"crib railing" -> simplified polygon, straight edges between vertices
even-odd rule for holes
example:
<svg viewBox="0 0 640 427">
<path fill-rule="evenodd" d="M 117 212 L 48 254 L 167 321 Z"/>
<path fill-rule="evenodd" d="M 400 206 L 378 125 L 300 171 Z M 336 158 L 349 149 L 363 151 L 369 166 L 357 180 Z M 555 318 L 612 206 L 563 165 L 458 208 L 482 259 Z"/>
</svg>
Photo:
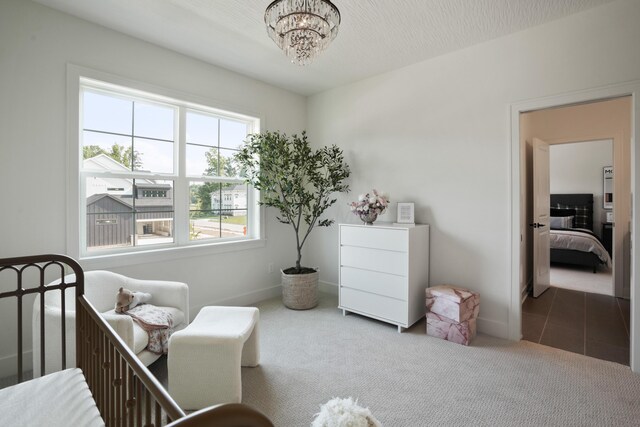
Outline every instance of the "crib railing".
<svg viewBox="0 0 640 427">
<path fill-rule="evenodd" d="M 17 305 L 17 372 L 18 382 L 23 382 L 23 299 L 26 295 L 39 294 L 40 314 L 45 312 L 45 292 L 61 292 L 61 312 L 65 313 L 65 294 L 67 289 L 75 287 L 76 343 L 76 365 L 81 369 L 99 411 L 107 426 L 128 427 L 159 427 L 171 422 L 171 426 L 187 426 L 202 427 L 211 425 L 234 427 L 273 427 L 272 423 L 261 412 L 242 404 L 224 404 L 199 411 L 187 417 L 158 381 L 139 360 L 84 296 L 84 274 L 80 265 L 73 259 L 63 255 L 38 255 L 34 256 L 0 259 L 0 277 L 3 281 L 8 278 L 7 270 L 15 273 L 16 286 L 14 290 L 0 292 L 0 299 L 16 297 Z M 40 371 L 45 373 L 46 327 L 44 316 L 40 316 Z M 66 369 L 66 359 L 65 314 L 61 318 L 61 329 L 62 369 Z M 25 288 L 25 275 L 35 269 L 38 277 L 37 286 Z M 45 273 L 48 268 L 55 268 L 56 281 L 51 285 L 52 276 Z M 73 276 L 66 274 L 73 271 Z"/>
<path fill-rule="evenodd" d="M 61 311 L 65 312 L 65 293 L 67 288 L 75 288 L 77 298 L 84 293 L 84 275 L 81 266 L 74 260 L 66 256 L 50 254 L 51 255 L 41 255 L 0 259 L 0 273 L 4 272 L 3 279 L 8 279 L 7 271 L 14 272 L 16 286 L 15 290 L 0 293 L 0 299 L 15 297 L 17 306 L 17 317 L 16 321 L 17 329 L 17 379 L 19 384 L 24 380 L 23 355 L 24 351 L 23 342 L 23 301 L 25 296 L 32 294 L 40 294 L 40 312 L 44 313 L 45 303 L 44 292 L 60 291 L 62 293 L 61 300 Z M 40 346 L 41 350 L 40 361 L 41 372 L 45 372 L 45 342 L 46 338 L 44 316 L 40 317 Z M 62 369 L 66 369 L 66 353 L 65 316 L 61 316 L 61 327 Z M 47 269 L 55 269 L 59 276 L 59 284 L 46 284 L 50 280 L 46 278 Z M 26 282 L 33 283 L 33 278 L 29 276 L 34 269 L 37 274 L 38 281 L 37 286 L 25 288 Z M 73 271 L 74 276 L 66 276 L 67 268 Z"/>
<path fill-rule="evenodd" d="M 63 255 L 37 255 L 33 256 L 0 259 L 0 273 L 4 273 L 1 279 L 9 279 L 8 271 L 15 273 L 16 287 L 12 290 L 0 293 L 0 299 L 15 297 L 17 304 L 17 377 L 19 383 L 23 381 L 23 300 L 26 295 L 39 294 L 40 314 L 45 312 L 45 292 L 61 292 L 61 312 L 66 313 L 64 294 L 68 288 L 75 288 L 76 339 L 76 364 L 82 370 L 97 407 L 107 426 L 160 426 L 183 417 L 184 413 L 156 379 L 132 352 L 84 296 L 84 276 L 82 268 L 75 260 Z M 46 331 L 45 316 L 40 316 L 40 372 L 45 372 Z M 65 314 L 61 318 L 61 329 L 62 369 L 66 369 L 66 357 Z M 25 288 L 27 282 L 32 282 L 37 275 L 37 285 Z M 51 284 L 52 276 L 46 272 L 55 269 L 54 275 L 57 280 Z"/>
<path fill-rule="evenodd" d="M 82 341 L 77 343 L 81 350 L 78 365 L 83 371 L 101 414 L 107 426 L 161 426 L 185 416 L 185 414 L 167 393 L 158 381 L 138 359 L 101 316 L 96 311 L 83 295 L 78 298 L 77 315 L 77 327 Z"/>
</svg>

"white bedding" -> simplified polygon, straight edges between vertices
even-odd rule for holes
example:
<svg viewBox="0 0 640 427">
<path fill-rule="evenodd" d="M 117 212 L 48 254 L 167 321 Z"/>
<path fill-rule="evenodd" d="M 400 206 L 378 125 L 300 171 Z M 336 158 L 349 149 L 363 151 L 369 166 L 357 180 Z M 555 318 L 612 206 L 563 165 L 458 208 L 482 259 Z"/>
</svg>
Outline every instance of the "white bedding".
<svg viewBox="0 0 640 427">
<path fill-rule="evenodd" d="M 101 426 L 105 425 L 94 402 L 82 371 L 78 368 L 71 368 L 31 380 L 9 387 L 0 390 L 0 425 L 5 426 L 27 427 L 46 426 L 52 427 L 73 426 Z"/>
<path fill-rule="evenodd" d="M 550 247 L 553 249 L 564 249 L 575 250 L 585 252 L 591 252 L 598 256 L 601 261 L 609 267 L 611 267 L 611 259 L 607 251 L 596 237 L 586 232 L 582 232 L 578 230 L 552 229 L 550 235 Z"/>
</svg>

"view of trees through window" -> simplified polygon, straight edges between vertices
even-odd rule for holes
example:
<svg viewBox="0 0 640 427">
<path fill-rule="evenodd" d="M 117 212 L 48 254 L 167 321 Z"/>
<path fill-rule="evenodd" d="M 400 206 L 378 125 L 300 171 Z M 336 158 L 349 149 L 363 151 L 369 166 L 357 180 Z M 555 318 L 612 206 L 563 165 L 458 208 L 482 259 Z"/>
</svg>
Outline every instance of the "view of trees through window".
<svg viewBox="0 0 640 427">
<path fill-rule="evenodd" d="M 244 184 L 234 158 L 252 128 L 252 121 L 232 119 L 202 110 L 194 110 L 179 103 L 158 103 L 107 91 L 85 88 L 83 92 L 82 131 L 81 149 L 83 162 L 81 177 L 85 180 L 86 232 L 86 250 L 95 250 L 213 239 L 228 238 L 245 238 L 248 234 L 248 187 Z M 181 225 L 173 223 L 176 209 L 188 209 L 189 224 Z M 189 206 L 175 206 L 175 193 L 188 192 Z M 178 144 L 183 145 L 186 158 L 184 170 L 179 170 L 177 159 Z M 175 124 L 186 127 L 186 140 L 178 140 Z M 187 182 L 188 188 L 176 187 L 176 182 Z M 185 233 L 184 238 L 176 239 L 176 233 Z M 180 175 L 188 179 L 175 181 Z M 182 108 L 186 114 L 179 114 Z"/>
<path fill-rule="evenodd" d="M 83 159 L 87 159 L 95 157 L 100 154 L 104 154 L 112 158 L 126 167 L 132 167 L 136 169 L 142 169 L 142 164 L 141 155 L 138 151 L 133 151 L 132 147 L 125 147 L 116 143 L 108 150 L 107 150 L 97 145 L 93 145 L 83 146 Z"/>
<path fill-rule="evenodd" d="M 217 148 L 210 148 L 205 154 L 207 163 L 207 167 L 203 175 L 210 176 L 228 176 L 232 177 L 238 175 L 238 173 L 234 159 L 230 158 L 219 157 Z M 204 211 L 211 209 L 211 193 L 219 192 L 222 188 L 226 188 L 230 185 L 216 182 L 210 182 L 200 185 L 195 185 L 191 188 L 196 191 L 191 194 L 196 197 L 192 202 L 197 209 Z"/>
<path fill-rule="evenodd" d="M 191 204 L 189 213 L 191 224 L 190 239 L 205 239 L 213 237 L 233 237 L 235 233 L 247 234 L 247 215 L 248 211 L 247 198 L 248 194 L 247 187 L 242 180 L 234 156 L 242 146 L 249 130 L 247 123 L 229 120 L 201 112 L 190 110 L 186 115 L 187 137 L 186 135 L 187 171 L 188 176 L 199 175 L 212 178 L 190 181 Z M 190 162 L 189 159 L 198 159 Z"/>
</svg>

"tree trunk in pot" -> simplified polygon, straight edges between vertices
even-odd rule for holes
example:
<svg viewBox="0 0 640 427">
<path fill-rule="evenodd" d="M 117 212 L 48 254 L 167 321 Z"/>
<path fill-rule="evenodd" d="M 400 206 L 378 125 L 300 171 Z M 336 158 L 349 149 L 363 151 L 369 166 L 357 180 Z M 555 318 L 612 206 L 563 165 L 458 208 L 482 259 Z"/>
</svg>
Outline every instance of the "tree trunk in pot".
<svg viewBox="0 0 640 427">
<path fill-rule="evenodd" d="M 318 303 L 318 292 L 317 294 L 319 275 L 319 271 L 306 274 L 287 274 L 282 271 L 282 288 L 283 302 L 286 307 L 297 310 L 304 310 L 314 308 Z"/>
</svg>

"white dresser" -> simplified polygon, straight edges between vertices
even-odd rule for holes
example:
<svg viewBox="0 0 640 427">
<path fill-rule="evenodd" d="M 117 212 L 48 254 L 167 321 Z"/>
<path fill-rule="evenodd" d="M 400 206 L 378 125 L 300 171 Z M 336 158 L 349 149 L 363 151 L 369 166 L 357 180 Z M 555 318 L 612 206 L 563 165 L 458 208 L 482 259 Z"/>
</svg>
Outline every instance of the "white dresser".
<svg viewBox="0 0 640 427">
<path fill-rule="evenodd" d="M 428 286 L 429 276 L 429 225 L 420 225 L 405 227 L 381 223 L 373 226 L 346 224 L 339 225 L 339 265 L 339 307 L 345 315 L 349 312 L 356 313 L 397 325 L 400 332 L 425 316 L 425 290 Z"/>
</svg>

